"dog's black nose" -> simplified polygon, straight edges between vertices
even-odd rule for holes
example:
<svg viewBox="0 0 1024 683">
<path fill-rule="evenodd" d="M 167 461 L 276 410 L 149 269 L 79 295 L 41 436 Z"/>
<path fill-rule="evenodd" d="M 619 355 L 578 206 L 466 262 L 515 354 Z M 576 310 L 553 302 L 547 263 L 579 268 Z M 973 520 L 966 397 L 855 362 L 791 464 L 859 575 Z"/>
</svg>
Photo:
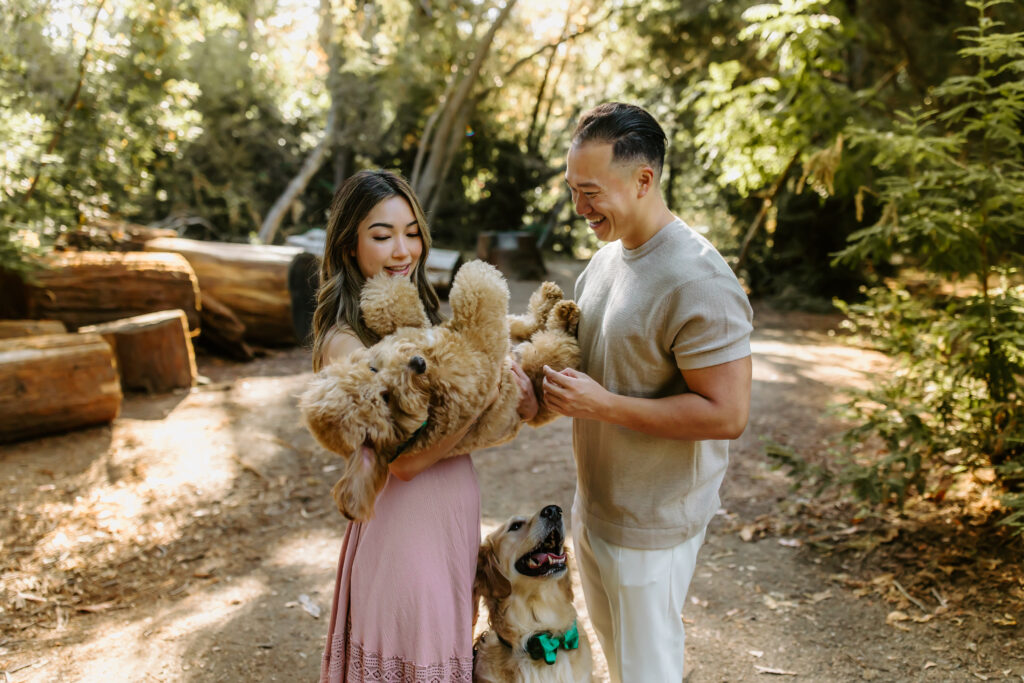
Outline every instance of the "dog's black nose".
<svg viewBox="0 0 1024 683">
<path fill-rule="evenodd" d="M 560 507 L 556 505 L 548 505 L 541 510 L 540 515 L 543 518 L 553 521 L 557 521 L 561 519 L 562 511 Z"/>
<path fill-rule="evenodd" d="M 417 374 L 421 374 L 425 372 L 426 368 L 426 361 L 422 357 L 418 356 L 413 356 L 408 363 L 408 367 L 413 370 Z"/>
</svg>

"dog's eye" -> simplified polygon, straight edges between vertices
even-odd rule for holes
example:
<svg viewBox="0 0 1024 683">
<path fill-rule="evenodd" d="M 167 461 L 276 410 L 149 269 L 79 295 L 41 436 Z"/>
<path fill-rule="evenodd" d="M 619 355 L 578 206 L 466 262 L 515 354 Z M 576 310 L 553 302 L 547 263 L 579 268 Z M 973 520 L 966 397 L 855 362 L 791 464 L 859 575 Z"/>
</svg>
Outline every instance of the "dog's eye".
<svg viewBox="0 0 1024 683">
<path fill-rule="evenodd" d="M 374 368 L 371 364 L 370 368 L 371 372 L 376 373 L 378 372 L 378 370 L 375 366 Z"/>
<path fill-rule="evenodd" d="M 523 526 L 524 522 L 518 520 L 511 522 L 508 528 L 508 531 L 511 532 L 519 530 Z"/>
</svg>

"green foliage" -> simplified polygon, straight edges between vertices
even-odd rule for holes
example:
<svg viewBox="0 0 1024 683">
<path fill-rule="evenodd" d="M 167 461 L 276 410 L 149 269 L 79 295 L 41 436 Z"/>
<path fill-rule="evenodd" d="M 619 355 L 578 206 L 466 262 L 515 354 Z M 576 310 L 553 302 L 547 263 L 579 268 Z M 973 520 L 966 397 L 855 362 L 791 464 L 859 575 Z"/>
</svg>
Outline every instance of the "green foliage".
<svg viewBox="0 0 1024 683">
<path fill-rule="evenodd" d="M 939 285 L 911 295 L 906 288 L 874 287 L 861 304 L 842 304 L 854 328 L 895 360 L 897 370 L 849 403 L 849 416 L 859 424 L 844 435 L 848 454 L 859 459 L 868 436 L 880 437 L 888 454 L 880 461 L 863 463 L 857 493 L 874 501 L 902 500 L 908 490 L 923 492 L 925 477 L 932 469 L 993 467 L 1006 487 L 1020 486 L 1024 452 L 1024 289 L 1021 284 L 1024 238 L 1024 33 L 1006 32 L 990 13 L 1002 0 L 968 0 L 977 15 L 977 25 L 964 30 L 961 56 L 971 67 L 967 73 L 950 77 L 931 94 L 935 102 L 902 113 L 893 130 L 852 129 L 850 143 L 871 148 L 879 174 L 874 191 L 883 210 L 876 223 L 851 235 L 849 246 L 837 255 L 838 261 L 864 266 L 891 262 L 922 271 Z M 1022 503 L 1019 495 L 1004 500 L 1011 508 Z M 1018 514 L 1010 518 L 1024 530 Z"/>
</svg>

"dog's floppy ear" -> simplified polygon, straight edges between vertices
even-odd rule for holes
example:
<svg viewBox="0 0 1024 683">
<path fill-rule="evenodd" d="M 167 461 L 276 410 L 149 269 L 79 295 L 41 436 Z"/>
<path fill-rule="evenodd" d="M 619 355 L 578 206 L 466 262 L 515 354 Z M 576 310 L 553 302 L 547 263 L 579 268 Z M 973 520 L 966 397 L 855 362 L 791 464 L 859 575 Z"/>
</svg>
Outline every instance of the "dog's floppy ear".
<svg viewBox="0 0 1024 683">
<path fill-rule="evenodd" d="M 360 294 L 360 307 L 366 326 L 383 338 L 401 327 L 430 327 L 430 321 L 426 314 L 415 285 L 410 279 L 402 277 L 391 277 L 383 272 L 367 280 Z"/>
<path fill-rule="evenodd" d="M 504 574 L 495 553 L 492 540 L 488 539 L 482 543 L 478 552 L 477 569 L 474 584 L 474 593 L 487 599 L 500 600 L 511 594 L 512 587 L 510 581 Z"/>
</svg>

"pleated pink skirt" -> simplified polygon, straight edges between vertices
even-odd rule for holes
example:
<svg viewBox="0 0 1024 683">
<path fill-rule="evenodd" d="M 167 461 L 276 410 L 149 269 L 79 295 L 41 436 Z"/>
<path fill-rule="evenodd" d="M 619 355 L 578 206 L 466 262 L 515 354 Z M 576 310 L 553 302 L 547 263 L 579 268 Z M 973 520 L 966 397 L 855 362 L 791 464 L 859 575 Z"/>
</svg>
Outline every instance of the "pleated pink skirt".
<svg viewBox="0 0 1024 683">
<path fill-rule="evenodd" d="M 476 474 L 469 454 L 444 459 L 406 483 L 392 475 L 376 501 L 373 520 L 349 523 L 341 551 L 329 628 L 320 675 L 320 683 L 360 683 L 364 681 L 384 681 L 390 683 L 470 683 L 472 674 L 472 588 L 480 539 L 480 495 Z"/>
</svg>

